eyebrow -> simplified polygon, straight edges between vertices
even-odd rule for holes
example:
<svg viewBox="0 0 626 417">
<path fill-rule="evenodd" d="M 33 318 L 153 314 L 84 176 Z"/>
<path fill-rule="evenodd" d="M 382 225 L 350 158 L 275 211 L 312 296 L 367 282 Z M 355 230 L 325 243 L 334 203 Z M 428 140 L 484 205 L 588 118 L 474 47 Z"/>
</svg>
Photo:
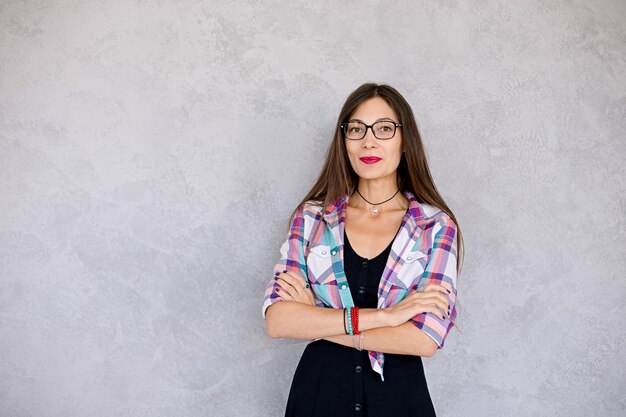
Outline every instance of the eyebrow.
<svg viewBox="0 0 626 417">
<path fill-rule="evenodd" d="M 377 119 L 372 123 L 375 123 L 381 121 L 390 121 L 395 123 L 399 123 L 394 120 L 390 118 L 384 117 L 382 118 Z M 357 121 L 366 124 L 363 120 L 354 118 L 355 119 L 351 119 L 347 122 L 353 122 Z"/>
</svg>

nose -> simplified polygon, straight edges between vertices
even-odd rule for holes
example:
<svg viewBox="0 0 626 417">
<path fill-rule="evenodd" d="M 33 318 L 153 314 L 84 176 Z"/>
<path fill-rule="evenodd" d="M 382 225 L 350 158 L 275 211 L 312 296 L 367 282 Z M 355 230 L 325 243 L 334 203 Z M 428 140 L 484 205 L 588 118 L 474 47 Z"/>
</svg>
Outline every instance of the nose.
<svg viewBox="0 0 626 417">
<path fill-rule="evenodd" d="M 363 139 L 362 140 L 362 146 L 365 148 L 369 148 L 377 144 L 377 140 L 374 135 L 373 127 L 366 127 L 366 133 Z"/>
</svg>

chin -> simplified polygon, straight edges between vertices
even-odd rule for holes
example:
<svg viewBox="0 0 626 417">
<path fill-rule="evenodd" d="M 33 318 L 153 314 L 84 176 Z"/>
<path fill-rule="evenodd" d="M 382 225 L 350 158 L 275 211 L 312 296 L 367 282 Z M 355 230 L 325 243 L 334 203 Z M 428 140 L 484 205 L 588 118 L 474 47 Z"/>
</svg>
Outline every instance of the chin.
<svg viewBox="0 0 626 417">
<path fill-rule="evenodd" d="M 388 176 L 388 174 L 382 174 L 384 175 L 371 173 L 361 174 L 357 173 L 360 179 L 371 180 L 379 179 L 384 178 Z"/>
</svg>

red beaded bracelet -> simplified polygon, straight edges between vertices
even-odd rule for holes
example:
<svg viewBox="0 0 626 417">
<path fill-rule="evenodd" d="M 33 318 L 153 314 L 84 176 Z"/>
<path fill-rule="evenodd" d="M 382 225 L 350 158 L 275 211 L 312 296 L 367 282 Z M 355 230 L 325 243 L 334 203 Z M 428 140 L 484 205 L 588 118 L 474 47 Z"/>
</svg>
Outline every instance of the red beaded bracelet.
<svg viewBox="0 0 626 417">
<path fill-rule="evenodd" d="M 355 335 L 359 335 L 360 333 L 358 325 L 359 325 L 359 320 L 358 307 L 351 307 L 351 319 L 353 330 L 353 334 Z"/>
</svg>

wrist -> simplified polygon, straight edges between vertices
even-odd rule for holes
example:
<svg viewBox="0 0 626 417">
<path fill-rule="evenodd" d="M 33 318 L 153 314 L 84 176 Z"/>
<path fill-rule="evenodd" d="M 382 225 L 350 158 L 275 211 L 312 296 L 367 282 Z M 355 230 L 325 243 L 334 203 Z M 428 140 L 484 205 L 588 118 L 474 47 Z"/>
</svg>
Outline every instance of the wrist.
<svg viewBox="0 0 626 417">
<path fill-rule="evenodd" d="M 360 322 L 360 326 L 361 331 L 382 327 L 386 327 L 389 326 L 389 316 L 385 310 L 386 309 L 361 309 L 360 312 L 361 317 Z"/>
<path fill-rule="evenodd" d="M 377 327 L 390 327 L 392 326 L 391 321 L 391 317 L 387 309 L 377 309 L 378 318 L 380 325 Z"/>
</svg>

